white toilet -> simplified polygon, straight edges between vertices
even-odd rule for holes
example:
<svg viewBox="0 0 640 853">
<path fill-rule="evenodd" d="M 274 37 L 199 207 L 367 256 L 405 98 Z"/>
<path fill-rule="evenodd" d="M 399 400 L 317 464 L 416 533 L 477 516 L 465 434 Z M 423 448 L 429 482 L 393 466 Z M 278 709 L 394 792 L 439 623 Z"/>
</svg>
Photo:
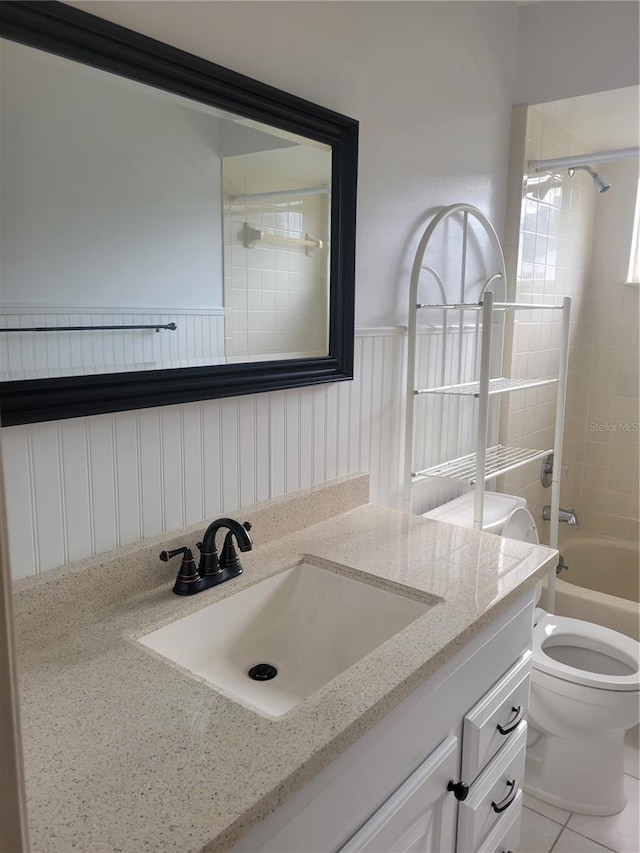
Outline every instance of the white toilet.
<svg viewBox="0 0 640 853">
<path fill-rule="evenodd" d="M 538 607 L 533 630 L 533 660 L 525 789 L 538 798 L 568 810 L 591 815 L 608 815 L 622 811 L 626 802 L 624 787 L 624 732 L 640 721 L 640 644 L 627 636 L 593 623 L 549 614 Z M 535 523 L 522 498 L 486 492 L 484 529 L 488 532 L 534 543 L 539 542 Z M 425 517 L 473 528 L 473 497 L 471 493 L 425 513 Z"/>
</svg>

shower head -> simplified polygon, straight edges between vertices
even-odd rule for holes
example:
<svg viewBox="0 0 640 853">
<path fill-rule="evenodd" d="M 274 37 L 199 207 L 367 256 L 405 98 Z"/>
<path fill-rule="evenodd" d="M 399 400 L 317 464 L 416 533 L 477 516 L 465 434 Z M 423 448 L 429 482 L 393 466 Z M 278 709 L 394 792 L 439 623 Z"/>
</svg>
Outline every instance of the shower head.
<svg viewBox="0 0 640 853">
<path fill-rule="evenodd" d="M 611 184 L 605 177 L 598 173 L 589 166 L 587 165 L 580 165 L 573 167 L 568 168 L 569 177 L 573 177 L 577 169 L 582 169 L 588 172 L 591 176 L 598 191 L 598 192 L 602 193 L 611 189 Z"/>
<path fill-rule="evenodd" d="M 603 176 L 601 174 L 595 173 L 593 177 L 594 182 L 599 192 L 602 193 L 607 191 L 611 189 L 611 185 L 609 181 Z"/>
</svg>

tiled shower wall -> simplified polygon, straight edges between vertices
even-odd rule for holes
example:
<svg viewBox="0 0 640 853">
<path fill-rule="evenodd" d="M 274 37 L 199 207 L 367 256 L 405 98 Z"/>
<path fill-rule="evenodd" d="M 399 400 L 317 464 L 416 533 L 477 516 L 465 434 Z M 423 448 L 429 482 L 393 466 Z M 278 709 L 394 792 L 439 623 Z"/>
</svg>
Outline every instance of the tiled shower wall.
<svg viewBox="0 0 640 853">
<path fill-rule="evenodd" d="M 231 201 L 228 195 L 261 192 L 283 187 L 283 176 L 250 166 L 240 157 L 223 159 L 225 277 L 225 347 L 229 361 L 250 361 L 254 359 L 323 355 L 327 353 L 328 325 L 327 271 L 328 267 L 328 195 L 320 194 L 259 200 Z M 267 234 L 290 239 L 304 240 L 307 236 L 322 241 L 322 247 L 316 249 L 288 244 L 258 241 L 249 247 L 244 246 L 243 223 Z"/>
<path fill-rule="evenodd" d="M 505 247 L 512 279 L 516 262 L 516 298 L 521 302 L 561 304 L 563 296 L 572 296 L 572 312 L 563 463 L 569 466 L 570 475 L 562 482 L 561 505 L 573 507 L 582 476 L 583 455 L 576 439 L 583 431 L 587 415 L 589 366 L 585 361 L 579 330 L 584 314 L 596 198 L 591 179 L 582 171 L 570 179 L 566 170 L 526 177 L 528 160 L 572 155 L 584 152 L 584 143 L 532 109 L 516 108 L 514 112 L 512 158 L 510 177 L 512 188 L 509 201 L 511 216 L 518 215 L 519 230 L 512 229 Z M 561 332 L 561 311 L 520 311 L 515 314 L 511 357 L 512 377 L 529 378 L 554 374 L 558 367 Z M 507 443 L 519 446 L 544 449 L 553 447 L 556 386 L 547 386 L 510 395 L 505 429 Z M 505 476 L 504 491 L 525 496 L 537 521 L 542 541 L 547 541 L 548 524 L 542 521 L 541 507 L 550 501 L 550 490 L 541 486 L 538 465 L 529 465 Z M 521 191 L 516 197 L 513 185 Z"/>
<path fill-rule="evenodd" d="M 520 228 L 511 228 L 505 248 L 512 275 L 517 270 L 517 300 L 560 303 L 564 295 L 573 297 L 563 463 L 570 469 L 561 489 L 561 506 L 575 508 L 583 530 L 590 533 L 638 540 L 638 434 L 632 425 L 637 422 L 638 292 L 623 285 L 633 212 L 633 193 L 638 180 L 629 175 L 605 195 L 598 195 L 588 174 L 579 170 L 572 179 L 564 169 L 551 176 L 523 176 L 528 159 L 542 159 L 584 153 L 588 148 L 571 134 L 532 109 L 516 108 L 514 112 L 509 212 Z M 515 320 L 511 363 L 514 377 L 533 377 L 552 373 L 558 365 L 560 333 L 559 312 L 519 312 Z M 552 447 L 555 412 L 555 388 L 551 386 L 511 395 L 504 427 L 507 443 L 529 447 Z M 541 486 L 536 466 L 528 466 L 505 476 L 504 491 L 525 495 L 536 517 L 543 542 L 548 534 L 548 524 L 541 521 L 541 507 L 550 501 L 550 490 Z M 605 171 L 612 182 L 621 162 Z"/>
<path fill-rule="evenodd" d="M 639 535 L 639 381 L 639 303 L 640 287 L 625 284 L 638 179 L 638 163 L 637 159 L 603 164 L 603 169 L 613 188 L 598 198 L 592 256 L 583 321 L 579 330 L 581 346 L 589 371 L 587 418 L 582 435 L 573 436 L 583 457 L 582 478 L 575 491 L 575 503 L 581 510 L 581 522 L 589 531 L 617 538 L 638 541 Z"/>
</svg>

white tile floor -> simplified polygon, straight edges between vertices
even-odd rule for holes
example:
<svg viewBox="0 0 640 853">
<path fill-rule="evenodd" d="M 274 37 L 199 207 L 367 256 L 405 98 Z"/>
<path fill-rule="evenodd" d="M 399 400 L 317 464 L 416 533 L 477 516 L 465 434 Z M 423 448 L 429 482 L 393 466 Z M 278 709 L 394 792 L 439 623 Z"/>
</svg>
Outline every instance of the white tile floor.
<svg viewBox="0 0 640 853">
<path fill-rule="evenodd" d="M 625 753 L 625 787 L 628 801 L 625 809 L 617 815 L 609 817 L 591 817 L 572 813 L 548 804 L 525 794 L 521 831 L 521 840 L 518 853 L 613 853 L 640 853 L 640 752 L 638 740 L 640 726 L 627 733 Z"/>
</svg>

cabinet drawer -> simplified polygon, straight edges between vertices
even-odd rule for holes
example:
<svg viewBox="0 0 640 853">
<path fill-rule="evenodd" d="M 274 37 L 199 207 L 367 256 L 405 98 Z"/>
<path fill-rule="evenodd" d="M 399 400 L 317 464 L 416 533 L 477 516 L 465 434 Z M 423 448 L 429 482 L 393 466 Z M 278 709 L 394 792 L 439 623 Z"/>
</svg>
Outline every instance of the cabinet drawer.
<svg viewBox="0 0 640 853">
<path fill-rule="evenodd" d="M 476 850 L 503 815 L 519 811 L 517 794 L 523 777 L 525 763 L 527 724 L 523 721 L 518 726 L 512 737 L 480 775 L 471 787 L 468 797 L 459 804 L 458 828 L 458 850 L 467 853 Z"/>
<path fill-rule="evenodd" d="M 458 759 L 458 737 L 450 736 L 438 747 L 377 811 L 345 846 L 341 848 L 340 853 L 409 853 L 442 853 L 453 850 L 455 833 L 455 800 L 447 790 L 447 784 L 456 771 Z"/>
<path fill-rule="evenodd" d="M 512 806 L 502 815 L 479 848 L 475 853 L 515 853 L 519 847 L 523 792 L 519 790 Z"/>
<path fill-rule="evenodd" d="M 514 733 L 520 720 L 524 719 L 528 702 L 532 653 L 529 649 L 516 663 L 471 710 L 464 718 L 463 731 L 463 754 L 461 778 L 470 785 L 483 768 Z"/>
</svg>

